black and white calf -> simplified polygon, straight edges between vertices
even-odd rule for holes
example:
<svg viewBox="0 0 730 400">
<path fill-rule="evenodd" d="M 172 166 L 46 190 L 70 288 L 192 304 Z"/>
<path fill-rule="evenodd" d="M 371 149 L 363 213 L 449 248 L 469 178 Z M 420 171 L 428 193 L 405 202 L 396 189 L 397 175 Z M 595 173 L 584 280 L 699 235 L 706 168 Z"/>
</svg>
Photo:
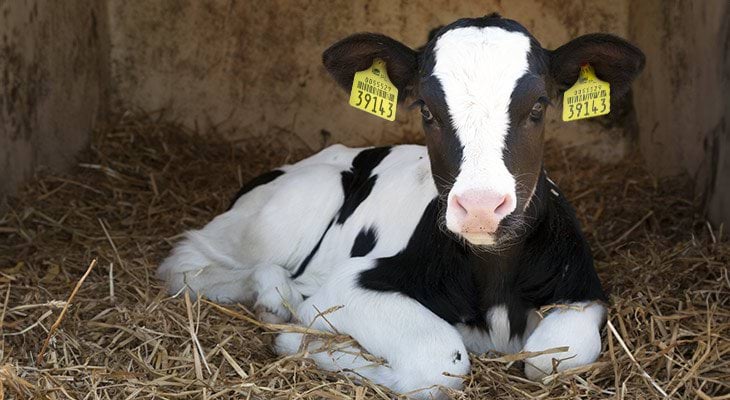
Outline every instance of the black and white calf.
<svg viewBox="0 0 730 400">
<path fill-rule="evenodd" d="M 606 298 L 593 266 L 591 254 L 571 207 L 542 167 L 545 109 L 576 81 L 581 63 L 591 63 L 598 77 L 610 83 L 613 98 L 621 97 L 644 65 L 643 53 L 618 37 L 600 34 L 582 36 L 553 51 L 546 50 L 517 22 L 491 15 L 482 18 L 462 19 L 440 29 L 419 52 L 379 34 L 356 34 L 335 44 L 324 53 L 324 66 L 348 93 L 356 71 L 367 69 L 376 57 L 386 61 L 389 75 L 401 93 L 400 100 L 414 101 L 421 109 L 427 146 L 408 145 L 354 149 L 334 145 L 307 159 L 262 175 L 243 188 L 229 210 L 198 231 L 190 231 L 158 269 L 173 293 L 185 288 L 219 302 L 252 302 L 261 317 L 277 321 L 291 320 L 284 301 L 295 307 L 297 323 L 348 334 L 369 352 L 386 360 L 386 365 L 373 365 L 348 348 L 310 354 L 321 367 L 366 377 L 402 393 L 424 388 L 417 396 L 438 395 L 437 385 L 459 387 L 470 366 L 467 353 L 534 351 L 569 345 L 567 352 L 528 358 L 524 371 L 532 380 L 553 372 L 553 358 L 560 359 L 557 370 L 588 364 L 599 356 Z M 284 355 L 300 351 L 301 335 L 288 332 L 277 337 L 277 350 Z M 555 308 L 541 319 L 535 310 L 550 304 L 571 306 Z M 316 311 L 344 305 L 323 320 Z M 307 342 L 310 351 L 319 344 Z"/>
</svg>

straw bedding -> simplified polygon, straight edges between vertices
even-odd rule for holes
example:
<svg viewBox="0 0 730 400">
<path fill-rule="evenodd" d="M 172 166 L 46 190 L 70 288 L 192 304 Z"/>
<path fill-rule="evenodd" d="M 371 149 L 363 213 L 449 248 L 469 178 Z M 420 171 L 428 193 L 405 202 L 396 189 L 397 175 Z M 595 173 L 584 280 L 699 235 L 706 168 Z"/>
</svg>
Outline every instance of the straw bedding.
<svg viewBox="0 0 730 400">
<path fill-rule="evenodd" d="M 226 207 L 231 196 L 244 181 L 269 168 L 308 155 L 287 135 L 230 144 L 215 135 L 197 136 L 158 115 L 126 114 L 95 134 L 89 151 L 81 156 L 75 170 L 66 176 L 43 170 L 0 214 L 0 398 L 99 399 L 154 398 L 321 398 L 342 399 L 393 398 L 389 390 L 367 383 L 357 385 L 341 375 L 317 370 L 310 361 L 298 357 L 278 358 L 269 345 L 278 327 L 257 323 L 245 306 L 235 305 L 220 306 L 167 295 L 153 276 L 157 265 L 182 231 L 201 226 Z M 604 351 L 596 364 L 548 378 L 540 385 L 523 379 L 519 361 L 496 354 L 472 355 L 473 372 L 465 378 L 465 390 L 449 393 L 453 398 L 628 399 L 675 398 L 730 399 L 730 246 L 721 228 L 709 226 L 698 213 L 698 203 L 685 179 L 653 179 L 633 156 L 617 165 L 601 165 L 552 144 L 547 149 L 547 170 L 575 205 L 591 243 L 603 283 L 611 293 L 612 306 L 604 333 Z"/>
</svg>

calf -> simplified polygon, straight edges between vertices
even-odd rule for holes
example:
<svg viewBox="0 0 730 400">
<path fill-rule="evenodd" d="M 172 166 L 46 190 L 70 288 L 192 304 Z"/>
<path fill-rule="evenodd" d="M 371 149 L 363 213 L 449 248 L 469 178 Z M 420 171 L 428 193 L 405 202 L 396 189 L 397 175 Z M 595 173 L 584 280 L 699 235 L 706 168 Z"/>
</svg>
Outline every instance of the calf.
<svg viewBox="0 0 730 400">
<path fill-rule="evenodd" d="M 580 65 L 590 62 L 599 78 L 610 83 L 614 100 L 625 93 L 645 62 L 640 50 L 615 36 L 600 34 L 584 35 L 552 51 L 545 50 L 520 23 L 494 15 L 459 20 L 440 29 L 418 52 L 382 34 L 356 34 L 337 43 L 324 52 L 324 66 L 348 93 L 356 72 L 368 68 L 376 57 L 384 60 L 401 102 L 412 99 L 421 111 L 427 147 L 412 145 L 353 149 L 335 145 L 311 157 L 260 176 L 242 188 L 230 209 L 199 230 L 189 232 L 158 269 L 173 293 L 185 288 L 219 302 L 250 301 L 261 318 L 279 322 L 293 319 L 285 304 L 293 306 L 296 323 L 348 334 L 370 353 L 386 360 L 385 364 L 371 364 L 348 345 L 329 352 L 316 352 L 317 341 L 302 342 L 300 333 L 284 333 L 277 338 L 276 349 L 284 355 L 307 349 L 320 367 L 370 379 L 400 392 L 414 392 L 419 398 L 438 394 L 438 385 L 459 388 L 470 366 L 467 351 L 512 353 L 568 346 L 568 351 L 526 359 L 526 376 L 533 380 L 553 372 L 556 358 L 558 371 L 592 362 L 599 356 L 606 298 L 593 266 L 592 257 L 572 208 L 542 167 L 544 124 L 546 108 L 577 80 Z M 322 319 L 318 312 L 338 305 L 344 306 Z M 541 318 L 536 311 L 548 305 L 556 305 Z"/>
</svg>

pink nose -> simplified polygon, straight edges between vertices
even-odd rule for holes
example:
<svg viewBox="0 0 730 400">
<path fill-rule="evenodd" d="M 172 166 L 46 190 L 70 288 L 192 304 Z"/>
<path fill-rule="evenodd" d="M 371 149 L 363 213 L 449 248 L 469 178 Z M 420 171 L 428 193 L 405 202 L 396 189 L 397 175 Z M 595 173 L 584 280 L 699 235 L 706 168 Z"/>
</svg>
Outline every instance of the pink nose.
<svg viewBox="0 0 730 400">
<path fill-rule="evenodd" d="M 506 194 L 490 191 L 471 190 L 452 197 L 452 206 L 455 210 L 457 218 L 461 220 L 462 232 L 467 233 L 494 233 L 497 229 L 500 221 L 514 210 L 515 202 L 513 196 Z"/>
</svg>

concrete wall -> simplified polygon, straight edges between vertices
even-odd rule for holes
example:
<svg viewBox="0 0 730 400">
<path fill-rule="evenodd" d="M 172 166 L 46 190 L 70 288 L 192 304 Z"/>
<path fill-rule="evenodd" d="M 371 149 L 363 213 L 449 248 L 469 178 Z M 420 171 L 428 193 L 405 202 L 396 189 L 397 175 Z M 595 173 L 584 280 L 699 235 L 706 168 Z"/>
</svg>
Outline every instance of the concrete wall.
<svg viewBox="0 0 730 400">
<path fill-rule="evenodd" d="M 289 135 L 299 144 L 316 150 L 323 144 L 322 131 L 331 132 L 330 140 L 354 145 L 417 140 L 421 134 L 417 116 L 403 109 L 397 123 L 386 123 L 351 108 L 320 65 L 321 51 L 337 40 L 356 31 L 380 31 L 414 46 L 422 45 L 429 29 L 463 16 L 477 16 L 495 10 L 521 21 L 550 49 L 579 34 L 594 31 L 608 31 L 625 35 L 628 31 L 628 0 L 602 6 L 587 0 L 518 2 L 437 0 L 424 7 L 421 2 L 376 0 L 367 2 L 273 1 L 252 7 L 251 2 L 214 0 L 120 0 L 24 1 L 0 0 L 0 194 L 11 192 L 41 164 L 58 171 L 72 164 L 76 153 L 87 143 L 91 131 L 107 108 L 110 90 L 114 95 L 114 106 L 151 110 L 166 108 L 169 116 L 203 132 L 214 126 L 227 134 L 232 141 L 260 135 Z M 604 144 L 599 154 L 621 153 L 625 145 L 623 129 L 606 129 L 594 123 L 556 124 L 557 112 L 553 112 L 550 133 L 573 143 L 597 141 Z"/>
<path fill-rule="evenodd" d="M 703 195 L 708 204 L 711 218 L 717 222 L 730 222 L 730 94 L 730 2 L 722 0 L 685 1 L 643 0 L 630 3 L 630 36 L 647 55 L 647 67 L 634 89 L 635 104 L 639 120 L 641 150 L 651 170 L 660 175 L 688 174 L 696 183 L 697 194 Z"/>
<path fill-rule="evenodd" d="M 327 75 L 320 63 L 321 52 L 332 43 L 356 31 L 383 32 L 416 48 L 425 42 L 428 30 L 463 16 L 479 16 L 494 10 L 523 23 L 549 49 L 583 33 L 609 32 L 630 38 L 647 53 L 647 68 L 634 87 L 634 103 L 608 118 L 569 123 L 558 122 L 559 110 L 551 110 L 547 135 L 606 160 L 618 160 L 632 144 L 631 134 L 638 134 L 638 142 L 650 168 L 660 175 L 688 174 L 694 178 L 715 220 L 730 219 L 729 175 L 730 171 L 730 64 L 728 60 L 730 5 L 726 0 L 654 0 L 601 2 L 592 0 L 473 1 L 435 0 L 430 2 L 378 0 L 360 1 L 275 0 L 259 2 L 224 0 L 26 0 L 0 0 L 0 193 L 11 191 L 41 163 L 57 170 L 70 164 L 111 101 L 112 107 L 148 110 L 166 109 L 166 116 L 204 133 L 214 127 L 232 141 L 267 135 L 286 135 L 293 140 L 292 145 L 320 149 L 326 141 L 358 145 L 419 140 L 420 132 L 418 112 L 401 109 L 396 123 L 385 122 L 347 106 L 346 97 Z"/>
<path fill-rule="evenodd" d="M 0 0 L 0 194 L 13 192 L 21 182 L 31 176 L 37 165 L 46 165 L 52 169 L 64 169 L 73 162 L 75 154 L 87 143 L 92 129 L 105 107 L 108 77 L 108 53 L 106 11 L 103 3 L 95 0 L 71 1 L 39 0 Z"/>
<path fill-rule="evenodd" d="M 520 21 L 548 48 L 555 48 L 579 34 L 600 31 L 628 35 L 628 0 L 601 2 L 587 0 L 483 1 L 437 0 L 428 2 L 379 0 L 359 1 L 306 1 L 274 0 L 254 5 L 247 1 L 178 0 L 162 1 L 134 0 L 109 0 L 112 49 L 111 53 L 115 100 L 123 107 L 138 107 L 149 110 L 168 109 L 167 115 L 201 131 L 215 126 L 232 140 L 254 136 L 286 134 L 313 150 L 322 147 L 322 130 L 332 133 L 330 141 L 356 145 L 412 140 L 420 137 L 420 119 L 417 111 L 400 110 L 396 123 L 389 123 L 352 108 L 347 103 L 347 98 L 327 75 L 321 64 L 321 52 L 336 41 L 358 31 L 372 31 L 384 33 L 415 47 L 423 44 L 430 29 L 465 16 L 479 16 L 495 11 Z M 558 111 L 552 111 L 551 134 L 572 143 L 599 142 L 596 153 L 614 159 L 624 152 L 623 128 L 610 129 L 594 122 L 556 123 Z"/>
<path fill-rule="evenodd" d="M 710 170 L 706 193 L 708 213 L 710 220 L 717 224 L 724 223 L 726 228 L 730 225 L 730 3 L 724 2 L 717 12 L 725 14 L 717 39 L 717 49 L 721 66 L 717 71 L 719 84 L 713 90 L 712 94 L 718 96 L 716 100 L 724 105 L 724 111 L 720 111 L 722 116 L 716 129 L 712 131 L 707 147 L 712 148 L 709 166 Z"/>
</svg>

